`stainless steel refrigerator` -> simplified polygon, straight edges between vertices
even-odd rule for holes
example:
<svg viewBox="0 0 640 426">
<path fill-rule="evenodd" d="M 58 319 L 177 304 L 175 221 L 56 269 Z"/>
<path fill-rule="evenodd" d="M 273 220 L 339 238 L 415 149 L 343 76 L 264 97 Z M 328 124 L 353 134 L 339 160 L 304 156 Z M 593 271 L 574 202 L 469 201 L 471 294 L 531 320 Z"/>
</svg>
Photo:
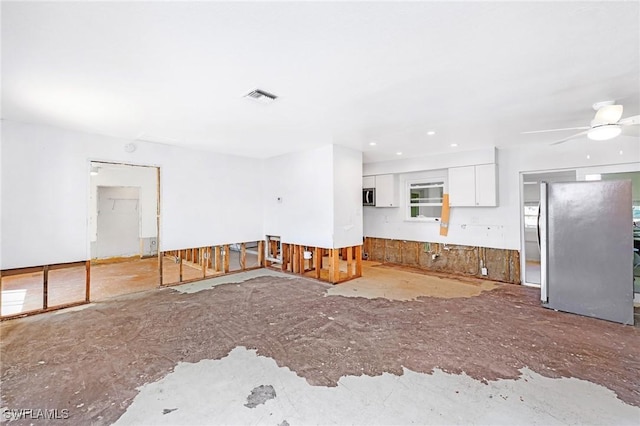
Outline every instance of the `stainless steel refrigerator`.
<svg viewBox="0 0 640 426">
<path fill-rule="evenodd" d="M 589 182 L 541 183 L 540 192 L 541 197 L 539 226 L 541 255 L 541 299 L 544 306 L 551 309 L 633 325 L 633 249 L 632 194 L 631 181 L 596 181 Z"/>
</svg>

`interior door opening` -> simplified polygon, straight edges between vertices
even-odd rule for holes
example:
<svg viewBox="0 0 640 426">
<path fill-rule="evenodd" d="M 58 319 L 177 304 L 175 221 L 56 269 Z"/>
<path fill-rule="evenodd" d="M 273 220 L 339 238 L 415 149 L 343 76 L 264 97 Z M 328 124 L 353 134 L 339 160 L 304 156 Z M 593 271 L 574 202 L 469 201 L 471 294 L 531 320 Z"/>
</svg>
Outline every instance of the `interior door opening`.
<svg viewBox="0 0 640 426">
<path fill-rule="evenodd" d="M 160 283 L 159 257 L 159 169 L 155 167 L 101 162 L 93 161 L 90 165 L 89 224 L 89 247 L 91 258 L 91 300 L 99 300 L 118 295 L 130 293 L 158 287 Z"/>
<path fill-rule="evenodd" d="M 541 282 L 540 259 L 539 230 L 538 222 L 539 216 L 540 192 L 540 182 L 572 182 L 576 181 L 576 170 L 567 170 L 565 171 L 558 171 L 527 173 L 522 173 L 522 189 L 521 206 L 522 216 L 523 253 L 524 264 L 522 270 L 524 275 L 523 280 L 523 284 L 528 285 L 539 286 Z"/>
</svg>

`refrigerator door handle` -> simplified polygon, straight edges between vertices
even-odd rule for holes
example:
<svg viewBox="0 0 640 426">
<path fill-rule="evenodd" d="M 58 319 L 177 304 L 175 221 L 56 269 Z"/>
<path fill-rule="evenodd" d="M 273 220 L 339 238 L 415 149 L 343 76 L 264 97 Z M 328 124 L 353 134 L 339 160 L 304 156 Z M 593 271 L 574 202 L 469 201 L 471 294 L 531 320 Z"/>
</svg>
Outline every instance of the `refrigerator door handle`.
<svg viewBox="0 0 640 426">
<path fill-rule="evenodd" d="M 548 185 L 545 181 L 540 184 L 540 205 L 538 215 L 538 232 L 540 248 L 541 272 L 541 295 L 540 295 L 542 303 L 548 303 L 548 240 L 547 223 L 548 191 Z"/>
<path fill-rule="evenodd" d="M 536 230 L 537 232 L 537 241 L 539 249 L 541 248 L 541 242 L 540 238 L 541 234 L 540 229 L 540 224 L 541 216 L 540 211 L 541 207 L 541 203 L 539 201 L 538 205 L 537 220 L 536 224 L 537 224 Z"/>
</svg>

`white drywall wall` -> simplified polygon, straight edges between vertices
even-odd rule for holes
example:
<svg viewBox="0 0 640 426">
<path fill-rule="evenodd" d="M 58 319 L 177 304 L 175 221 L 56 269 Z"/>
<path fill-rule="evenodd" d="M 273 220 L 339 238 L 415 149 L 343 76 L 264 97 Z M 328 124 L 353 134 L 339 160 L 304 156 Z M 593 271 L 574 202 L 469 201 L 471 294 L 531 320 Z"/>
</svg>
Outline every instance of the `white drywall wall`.
<svg viewBox="0 0 640 426">
<path fill-rule="evenodd" d="M 334 144 L 333 149 L 333 185 L 334 215 L 333 248 L 339 248 L 353 246 L 362 244 L 363 229 L 362 202 L 362 152 L 340 146 Z"/>
<path fill-rule="evenodd" d="M 620 137 L 611 141 L 601 142 L 578 140 L 555 146 L 541 143 L 522 145 L 497 150 L 499 207 L 452 207 L 448 237 L 439 236 L 439 223 L 411 222 L 405 220 L 403 208 L 374 208 L 368 207 L 364 209 L 364 236 L 425 241 L 520 250 L 521 241 L 520 172 L 529 172 L 584 168 L 592 174 L 604 169 L 608 172 L 640 170 L 640 145 L 637 138 Z M 415 171 L 417 166 L 436 174 L 439 168 L 485 163 L 490 154 L 484 151 L 459 152 L 459 163 L 451 154 L 436 155 L 415 159 L 398 160 L 391 162 L 364 164 L 363 175 L 394 173 L 402 174 Z M 405 190 L 401 190 L 400 196 L 403 203 Z"/>
<path fill-rule="evenodd" d="M 99 170 L 98 174 L 90 177 L 89 212 L 89 237 L 91 242 L 96 241 L 97 227 L 97 187 L 140 187 L 139 198 L 140 225 L 139 232 L 139 238 L 152 238 L 157 236 L 157 223 L 156 219 L 157 211 L 157 169 L 153 167 L 146 167 L 95 163 Z"/>
<path fill-rule="evenodd" d="M 338 248 L 362 244 L 362 201 L 361 197 L 362 167 L 362 152 L 335 145 L 328 145 L 315 149 L 271 158 L 264 161 L 264 173 L 263 189 L 265 210 L 264 215 L 264 230 L 266 235 L 280 236 L 283 242 L 325 248 Z"/>
<path fill-rule="evenodd" d="M 140 187 L 128 187 L 98 186 L 97 191 L 97 202 L 98 206 L 96 251 L 92 254 L 92 258 L 128 257 L 141 254 L 140 239 Z"/>
<path fill-rule="evenodd" d="M 137 150 L 132 153 L 124 152 L 124 145 L 132 141 L 58 129 L 52 127 L 19 123 L 5 120 L 2 127 L 2 191 L 2 269 L 89 259 L 89 173 L 91 160 L 157 166 L 161 167 L 161 220 L 160 249 L 165 250 L 257 240 L 263 238 L 262 219 L 262 200 L 259 194 L 261 179 L 261 161 L 153 143 L 136 142 Z"/>
<path fill-rule="evenodd" d="M 4 124 L 4 120 L 0 120 L 0 269 L 2 266 L 2 243 L 3 239 L 2 224 L 2 193 L 3 182 L 2 163 L 3 165 L 2 158 L 3 145 L 2 142 L 2 128 Z M 0 108 L 1 111 L 1 105 Z M 1 58 L 0 61 L 1 63 Z"/>
<path fill-rule="evenodd" d="M 281 237 L 283 242 L 318 247 L 329 248 L 333 247 L 334 213 L 333 182 L 333 146 L 327 145 L 316 149 L 274 157 L 264 161 L 263 184 L 264 208 L 264 233 Z M 361 175 L 357 181 L 360 186 Z"/>
</svg>

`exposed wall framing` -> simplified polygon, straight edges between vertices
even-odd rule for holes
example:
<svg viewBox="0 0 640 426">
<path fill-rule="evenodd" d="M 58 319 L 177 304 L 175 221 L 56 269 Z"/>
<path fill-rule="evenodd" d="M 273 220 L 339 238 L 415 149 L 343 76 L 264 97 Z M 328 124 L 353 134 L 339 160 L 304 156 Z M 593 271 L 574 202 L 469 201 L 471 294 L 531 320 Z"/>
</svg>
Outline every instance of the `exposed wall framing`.
<svg viewBox="0 0 640 426">
<path fill-rule="evenodd" d="M 328 249 L 317 247 L 292 244 L 281 242 L 278 246 L 278 256 L 270 259 L 281 259 L 280 263 L 272 262 L 266 265 L 282 271 L 301 275 L 335 284 L 347 281 L 362 276 L 362 246 L 357 246 L 333 249 Z M 269 247 L 268 260 L 273 252 Z"/>
<path fill-rule="evenodd" d="M 264 261 L 263 249 L 264 242 L 259 241 L 255 242 L 248 242 L 174 250 L 162 252 L 162 285 L 166 286 L 197 281 L 224 274 L 262 268 Z"/>
<path fill-rule="evenodd" d="M 516 284 L 520 284 L 520 270 L 519 251 L 513 250 L 424 242 L 365 237 L 364 250 L 369 260 L 408 266 L 425 270 L 449 273 L 475 277 Z M 487 275 L 483 277 L 482 272 L 484 266 L 487 270 Z"/>
<path fill-rule="evenodd" d="M 5 315 L 0 311 L 0 319 L 3 320 L 21 317 L 90 303 L 90 261 L 75 262 L 10 269 L 0 270 L 0 306 L 3 306 L 3 294 L 6 290 L 7 278 L 31 274 L 42 274 L 42 304 L 40 308 L 31 309 L 13 314 Z M 68 268 L 84 268 L 85 272 L 85 284 L 83 297 L 73 302 L 55 304 L 51 303 L 51 295 L 52 291 L 57 290 L 51 285 L 50 276 L 54 271 Z M 5 281 L 5 286 L 3 286 L 3 278 Z"/>
</svg>

